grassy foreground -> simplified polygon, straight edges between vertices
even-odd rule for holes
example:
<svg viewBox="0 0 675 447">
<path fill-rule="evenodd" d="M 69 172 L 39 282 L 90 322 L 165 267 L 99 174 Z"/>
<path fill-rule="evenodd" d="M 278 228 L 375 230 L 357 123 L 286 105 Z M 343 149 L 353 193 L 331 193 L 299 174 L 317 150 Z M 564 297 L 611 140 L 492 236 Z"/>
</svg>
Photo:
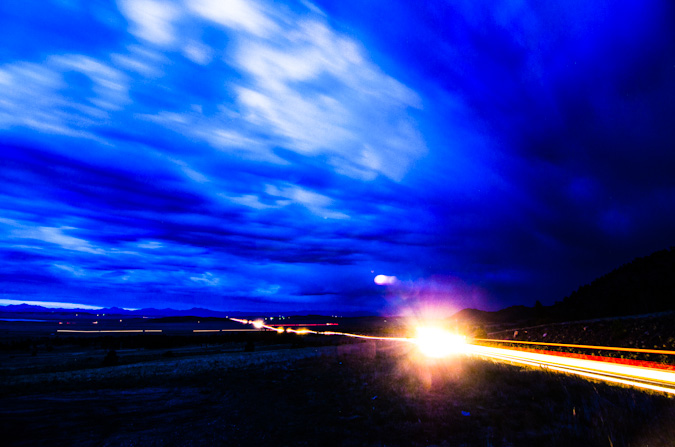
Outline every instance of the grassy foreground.
<svg viewBox="0 0 675 447">
<path fill-rule="evenodd" d="M 212 445 L 345 446 L 675 446 L 675 400 L 660 395 L 585 381 L 577 378 L 464 357 L 435 361 L 422 360 L 410 347 L 385 343 L 361 343 L 345 345 L 276 350 L 267 352 L 228 353 L 190 358 L 170 358 L 114 367 L 5 377 L 0 387 L 0 430 L 3 434 L 3 445 L 201 446 Z"/>
</svg>

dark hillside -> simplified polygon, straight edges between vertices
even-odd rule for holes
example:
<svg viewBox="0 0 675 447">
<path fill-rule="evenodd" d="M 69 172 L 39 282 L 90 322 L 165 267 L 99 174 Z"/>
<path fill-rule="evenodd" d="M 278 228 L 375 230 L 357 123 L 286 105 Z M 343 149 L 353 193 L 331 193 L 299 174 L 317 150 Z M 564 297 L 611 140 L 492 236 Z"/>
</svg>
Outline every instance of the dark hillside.
<svg viewBox="0 0 675 447">
<path fill-rule="evenodd" d="M 589 284 L 580 287 L 567 297 L 551 306 L 543 306 L 538 302 L 534 307 L 514 306 L 494 312 L 490 312 L 473 309 L 464 309 L 451 317 L 456 321 L 475 326 L 480 326 L 489 332 L 516 327 L 530 326 L 555 322 L 573 321 L 675 311 L 675 246 L 634 260 L 598 278 Z"/>
<path fill-rule="evenodd" d="M 582 286 L 565 299 L 548 310 L 552 312 L 552 316 L 558 314 L 576 319 L 582 319 L 615 316 L 633 315 L 675 310 L 675 247 L 653 253 L 649 256 L 637 258 L 586 285 Z"/>
</svg>

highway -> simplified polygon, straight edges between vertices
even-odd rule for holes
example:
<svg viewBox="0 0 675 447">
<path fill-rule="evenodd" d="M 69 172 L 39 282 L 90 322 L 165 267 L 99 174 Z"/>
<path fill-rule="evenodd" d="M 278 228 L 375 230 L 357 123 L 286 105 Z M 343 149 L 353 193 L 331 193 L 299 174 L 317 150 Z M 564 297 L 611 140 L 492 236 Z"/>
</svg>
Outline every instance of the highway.
<svg viewBox="0 0 675 447">
<path fill-rule="evenodd" d="M 305 328 L 295 329 L 269 325 L 260 320 L 231 319 L 234 321 L 260 329 L 301 334 L 311 334 L 329 336 L 342 336 L 365 339 L 416 344 L 421 352 L 431 357 L 439 358 L 462 354 L 518 365 L 545 369 L 549 371 L 570 374 L 601 381 L 675 395 L 675 371 L 668 365 L 644 361 L 633 361 L 601 356 L 585 356 L 569 352 L 534 351 L 516 347 L 505 346 L 501 347 L 487 346 L 483 343 L 494 343 L 534 345 L 541 347 L 559 347 L 590 349 L 596 351 L 618 351 L 675 355 L 675 351 L 626 348 L 609 346 L 571 345 L 556 343 L 532 342 L 517 342 L 510 340 L 497 340 L 487 339 L 467 340 L 462 336 L 435 327 L 418 327 L 416 337 L 386 337 L 362 335 L 343 332 L 309 330 Z"/>
</svg>

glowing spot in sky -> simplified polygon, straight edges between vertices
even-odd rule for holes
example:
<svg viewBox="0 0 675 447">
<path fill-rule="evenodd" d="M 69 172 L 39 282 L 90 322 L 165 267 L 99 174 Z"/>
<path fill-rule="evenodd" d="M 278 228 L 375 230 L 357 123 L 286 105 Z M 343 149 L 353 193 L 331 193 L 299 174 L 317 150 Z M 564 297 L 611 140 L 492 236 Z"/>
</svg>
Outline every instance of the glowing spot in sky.
<svg viewBox="0 0 675 447">
<path fill-rule="evenodd" d="M 428 327 L 421 327 L 417 329 L 416 342 L 421 352 L 429 357 L 438 358 L 444 357 L 453 354 L 463 352 L 466 348 L 466 340 L 464 336 L 450 333 L 440 328 Z"/>
<path fill-rule="evenodd" d="M 377 275 L 374 279 L 374 282 L 379 285 L 389 285 L 394 284 L 397 280 L 398 279 L 394 276 L 390 276 L 379 274 L 381 275 Z"/>
</svg>

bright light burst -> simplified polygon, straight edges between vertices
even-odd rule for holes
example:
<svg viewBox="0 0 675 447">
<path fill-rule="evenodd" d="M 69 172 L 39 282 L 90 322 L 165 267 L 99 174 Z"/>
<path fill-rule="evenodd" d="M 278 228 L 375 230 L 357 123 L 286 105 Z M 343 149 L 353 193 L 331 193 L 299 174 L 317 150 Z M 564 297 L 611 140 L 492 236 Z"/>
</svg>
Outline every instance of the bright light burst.
<svg viewBox="0 0 675 447">
<path fill-rule="evenodd" d="M 434 327 L 418 327 L 415 342 L 418 346 L 420 351 L 428 357 L 437 358 L 446 357 L 450 355 L 464 352 L 466 348 L 466 341 L 465 337 L 457 334 L 453 334 L 445 330 Z"/>
</svg>

